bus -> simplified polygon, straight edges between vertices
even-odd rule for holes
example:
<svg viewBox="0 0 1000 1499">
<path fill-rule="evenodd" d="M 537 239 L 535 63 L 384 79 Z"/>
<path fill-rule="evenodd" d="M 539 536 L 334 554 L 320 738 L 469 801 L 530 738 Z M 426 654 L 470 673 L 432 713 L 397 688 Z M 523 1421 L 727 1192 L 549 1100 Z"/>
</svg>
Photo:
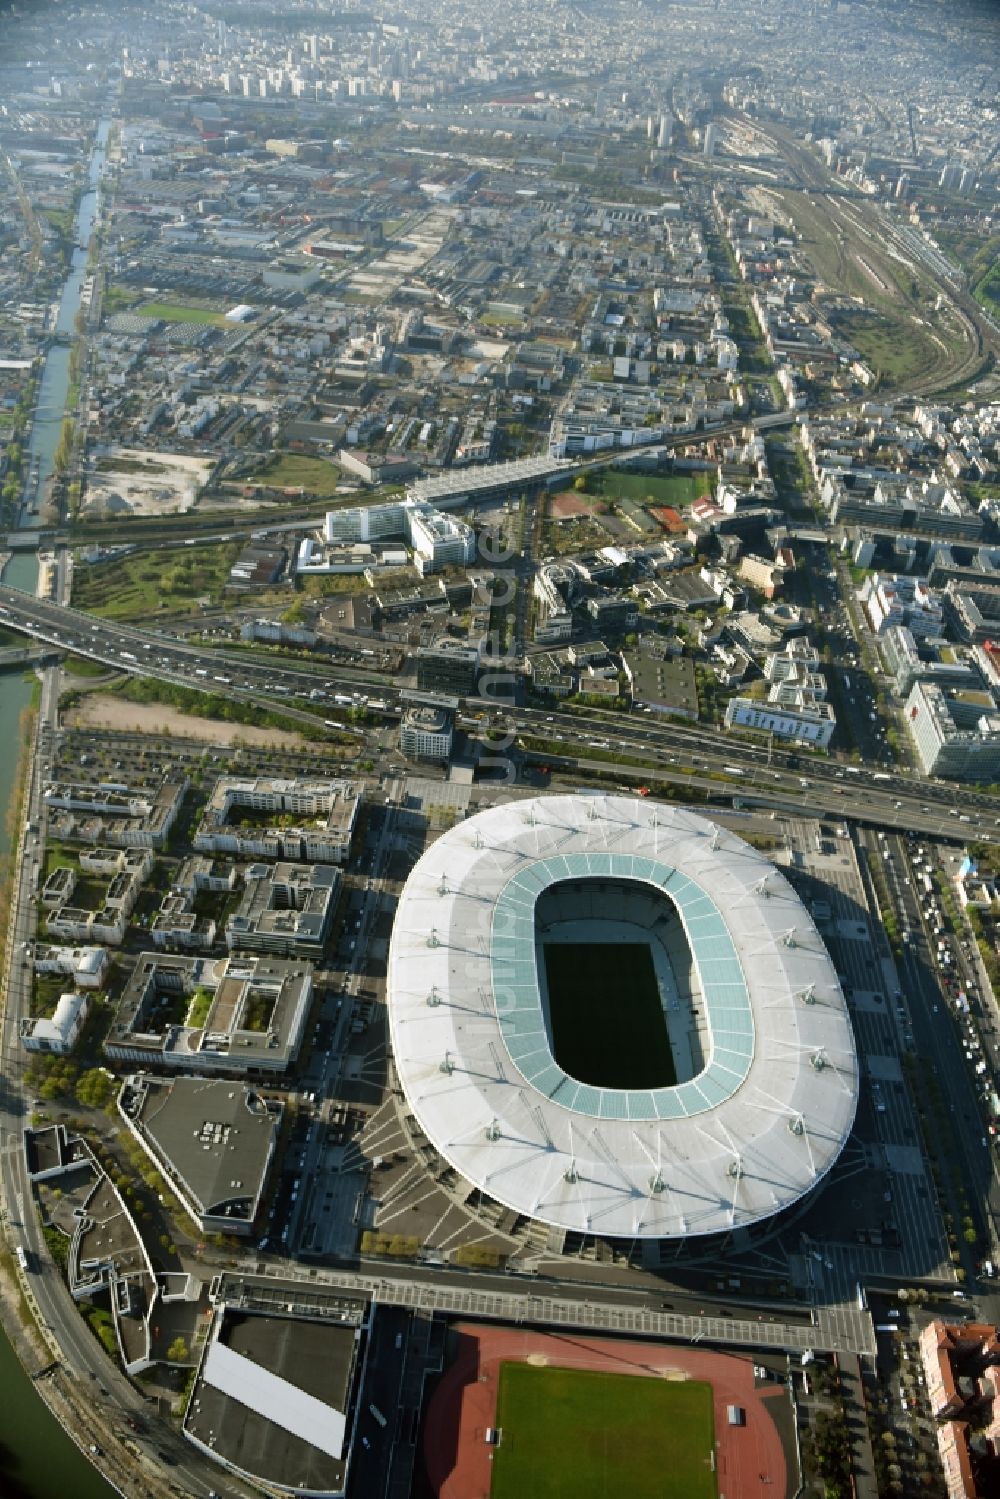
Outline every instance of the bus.
<svg viewBox="0 0 1000 1499">
<path fill-rule="evenodd" d="M 26 1252 L 22 1246 L 18 1245 L 15 1252 L 18 1264 L 22 1271 L 28 1272 L 29 1267 L 28 1258 Z"/>
</svg>

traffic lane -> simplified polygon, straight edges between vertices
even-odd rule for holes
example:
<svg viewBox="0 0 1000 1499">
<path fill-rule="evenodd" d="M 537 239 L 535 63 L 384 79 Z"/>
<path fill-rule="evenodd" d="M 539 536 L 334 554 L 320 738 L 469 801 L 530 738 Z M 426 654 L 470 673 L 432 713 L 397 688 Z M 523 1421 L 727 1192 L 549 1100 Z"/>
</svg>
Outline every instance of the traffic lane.
<svg viewBox="0 0 1000 1499">
<path fill-rule="evenodd" d="M 918 1056 L 929 1059 L 927 1065 L 943 1085 L 949 1114 L 947 1124 L 964 1160 L 966 1181 L 972 1192 L 973 1203 L 982 1218 L 983 1204 L 989 1204 L 997 1187 L 992 1152 L 980 1145 L 983 1129 L 976 1098 L 964 1057 L 959 1047 L 950 1015 L 929 969 L 930 955 L 925 942 L 912 942 L 904 955 L 904 969 L 910 992 L 919 1002 L 912 1008 L 914 1033 Z"/>
<path fill-rule="evenodd" d="M 307 684 L 315 685 L 315 673 L 299 673 L 292 669 L 278 667 L 269 663 L 267 668 L 258 668 L 242 658 L 234 660 L 221 653 L 215 659 L 218 664 L 229 664 L 231 669 L 248 681 L 253 678 L 261 690 L 273 689 L 273 678 L 295 684 L 307 691 Z M 201 651 L 180 647 L 173 643 L 168 646 L 160 640 L 156 648 L 171 655 L 176 673 L 186 685 L 207 690 L 204 681 L 190 681 L 190 673 L 179 669 L 187 664 L 203 659 Z M 170 670 L 163 668 L 154 669 L 148 661 L 122 662 L 117 651 L 110 651 L 115 659 L 109 663 L 122 670 L 155 677 L 160 676 L 170 679 Z M 74 647 L 84 653 L 94 654 L 93 635 L 67 633 L 66 642 L 60 639 L 59 643 L 67 648 Z M 761 751 L 731 744 L 714 752 L 718 760 L 728 754 L 732 757 L 745 758 L 748 753 L 760 755 Z M 104 641 L 127 639 L 139 640 L 148 639 L 142 632 L 132 632 L 130 636 L 120 629 L 113 633 L 106 630 L 98 634 L 97 639 Z M 624 745 L 650 739 L 651 724 L 646 730 L 635 732 L 630 728 L 629 740 L 616 739 L 617 744 Z M 809 767 L 813 776 L 829 779 L 830 767 L 809 761 Z M 609 730 L 608 720 L 590 720 L 591 723 L 599 723 L 605 735 Z M 580 718 L 567 725 L 563 719 L 564 726 L 572 727 L 575 737 L 580 723 Z M 291 704 L 281 705 L 292 713 L 299 712 Z M 928 787 L 921 785 L 921 797 L 929 794 Z M 249 686 L 242 691 L 251 693 L 257 689 Z M 241 696 L 241 690 L 234 690 L 232 696 Z M 60 620 L 60 628 L 67 629 L 65 621 Z M 555 715 L 545 715 L 546 721 L 552 720 Z M 522 711 L 521 718 L 526 721 L 526 711 Z M 58 606 L 50 606 L 50 618 L 52 609 L 58 610 Z M 895 777 L 894 781 L 898 785 L 901 778 Z M 306 715 L 311 722 L 315 715 Z M 92 624 L 89 630 L 95 630 Z M 993 821 L 1000 823 L 1000 818 Z M 195 672 L 201 668 L 194 668 Z"/>
<path fill-rule="evenodd" d="M 398 1406 L 405 1361 L 405 1347 L 412 1315 L 406 1308 L 378 1306 L 375 1311 L 370 1337 L 366 1370 L 357 1413 L 349 1490 L 352 1499 L 376 1499 L 385 1492 L 394 1443 L 409 1436 L 400 1426 L 406 1415 Z"/>
<path fill-rule="evenodd" d="M 903 892 L 906 910 L 909 917 L 911 938 L 910 947 L 914 960 L 921 963 L 924 977 L 933 996 L 931 1013 L 940 1014 L 952 1041 L 946 1056 L 961 1070 L 967 1093 L 976 1094 L 977 1086 L 965 1052 L 962 1037 L 962 1017 L 953 1012 L 947 989 L 949 975 L 943 973 L 939 964 L 927 918 L 917 895 L 917 873 L 909 861 L 907 849 L 905 855 L 910 873 L 910 882 Z M 982 1122 L 978 1098 L 972 1114 L 965 1113 L 965 1123 Z M 990 1153 L 991 1166 L 996 1170 L 991 1151 Z"/>
</svg>

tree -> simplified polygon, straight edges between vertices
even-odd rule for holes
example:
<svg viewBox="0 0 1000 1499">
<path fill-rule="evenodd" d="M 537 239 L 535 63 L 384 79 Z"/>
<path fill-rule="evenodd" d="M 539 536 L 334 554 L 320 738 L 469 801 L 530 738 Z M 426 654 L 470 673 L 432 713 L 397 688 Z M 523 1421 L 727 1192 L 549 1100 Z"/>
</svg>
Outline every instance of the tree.
<svg viewBox="0 0 1000 1499">
<path fill-rule="evenodd" d="M 68 465 L 72 454 L 73 442 L 73 421 L 67 417 L 62 422 L 59 439 L 54 456 L 54 466 L 59 473 L 63 472 Z"/>
<path fill-rule="evenodd" d="M 81 1105 L 102 1109 L 109 1101 L 113 1094 L 115 1086 L 114 1079 L 109 1077 L 99 1067 L 83 1072 L 76 1084 L 75 1091 L 77 1100 Z"/>
<path fill-rule="evenodd" d="M 178 1335 L 169 1346 L 166 1352 L 166 1359 L 171 1362 L 181 1363 L 187 1361 L 189 1354 L 189 1349 L 183 1337 Z"/>
</svg>

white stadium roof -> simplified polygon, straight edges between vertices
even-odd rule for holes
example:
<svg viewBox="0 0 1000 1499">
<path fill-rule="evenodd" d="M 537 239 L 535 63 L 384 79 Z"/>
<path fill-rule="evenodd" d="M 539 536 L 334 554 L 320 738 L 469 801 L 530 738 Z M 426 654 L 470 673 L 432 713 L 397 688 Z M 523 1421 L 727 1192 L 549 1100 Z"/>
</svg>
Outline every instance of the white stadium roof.
<svg viewBox="0 0 1000 1499">
<path fill-rule="evenodd" d="M 395 1065 L 410 1108 L 433 1146 L 465 1179 L 520 1214 L 571 1231 L 626 1238 L 674 1239 L 730 1232 L 777 1214 L 813 1189 L 836 1160 L 854 1123 L 858 1080 L 853 1034 L 835 968 L 809 914 L 780 872 L 744 841 L 691 812 L 627 796 L 555 795 L 504 804 L 478 814 L 442 836 L 422 855 L 402 891 L 393 928 L 388 971 L 389 1018 Z M 551 1050 L 535 949 L 535 901 L 555 881 L 632 881 L 670 898 L 680 915 L 704 1005 L 704 1067 L 670 1088 L 610 1089 L 577 1082 L 560 1069 Z"/>
</svg>

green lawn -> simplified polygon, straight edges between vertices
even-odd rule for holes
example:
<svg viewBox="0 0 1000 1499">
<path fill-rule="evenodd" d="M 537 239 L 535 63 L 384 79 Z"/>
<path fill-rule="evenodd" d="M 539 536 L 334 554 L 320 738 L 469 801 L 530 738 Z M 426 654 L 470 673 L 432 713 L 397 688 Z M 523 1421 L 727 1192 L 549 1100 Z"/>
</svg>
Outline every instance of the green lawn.
<svg viewBox="0 0 1000 1499">
<path fill-rule="evenodd" d="M 505 1363 L 501 1368 L 496 1425 L 503 1433 L 492 1463 L 491 1499 L 651 1499 L 717 1499 L 718 1490 L 713 1466 L 714 1422 L 712 1387 L 706 1383 Z"/>
<path fill-rule="evenodd" d="M 136 315 L 158 319 L 170 322 L 206 324 L 222 327 L 237 327 L 241 325 L 227 323 L 224 314 L 207 308 L 178 303 L 146 302 L 131 309 Z"/>
<path fill-rule="evenodd" d="M 611 1088 L 648 1088 L 674 1085 L 676 1074 L 650 950 L 644 943 L 549 943 L 543 944 L 553 1047 L 558 1062 L 571 1077 L 585 1083 Z"/>
<path fill-rule="evenodd" d="M 486 327 L 501 329 L 523 325 L 529 314 L 526 310 L 522 315 L 511 312 L 502 312 L 492 311 L 483 313 L 478 320 Z"/>
<path fill-rule="evenodd" d="M 65 867 L 79 870 L 78 858 L 73 850 L 68 850 L 58 843 L 50 842 L 46 844 L 44 870 L 42 878 L 43 883 L 55 869 Z"/>
<path fill-rule="evenodd" d="M 675 474 L 663 476 L 624 472 L 610 469 L 601 473 L 591 484 L 595 491 L 607 499 L 623 498 L 658 505 L 684 507 L 703 495 L 713 493 L 714 479 L 712 471 L 690 474 Z"/>
<path fill-rule="evenodd" d="M 340 469 L 334 464 L 323 459 L 295 453 L 282 453 L 272 459 L 261 469 L 246 478 L 248 483 L 260 483 L 283 488 L 302 488 L 320 495 L 333 494 L 342 477 Z"/>
</svg>

